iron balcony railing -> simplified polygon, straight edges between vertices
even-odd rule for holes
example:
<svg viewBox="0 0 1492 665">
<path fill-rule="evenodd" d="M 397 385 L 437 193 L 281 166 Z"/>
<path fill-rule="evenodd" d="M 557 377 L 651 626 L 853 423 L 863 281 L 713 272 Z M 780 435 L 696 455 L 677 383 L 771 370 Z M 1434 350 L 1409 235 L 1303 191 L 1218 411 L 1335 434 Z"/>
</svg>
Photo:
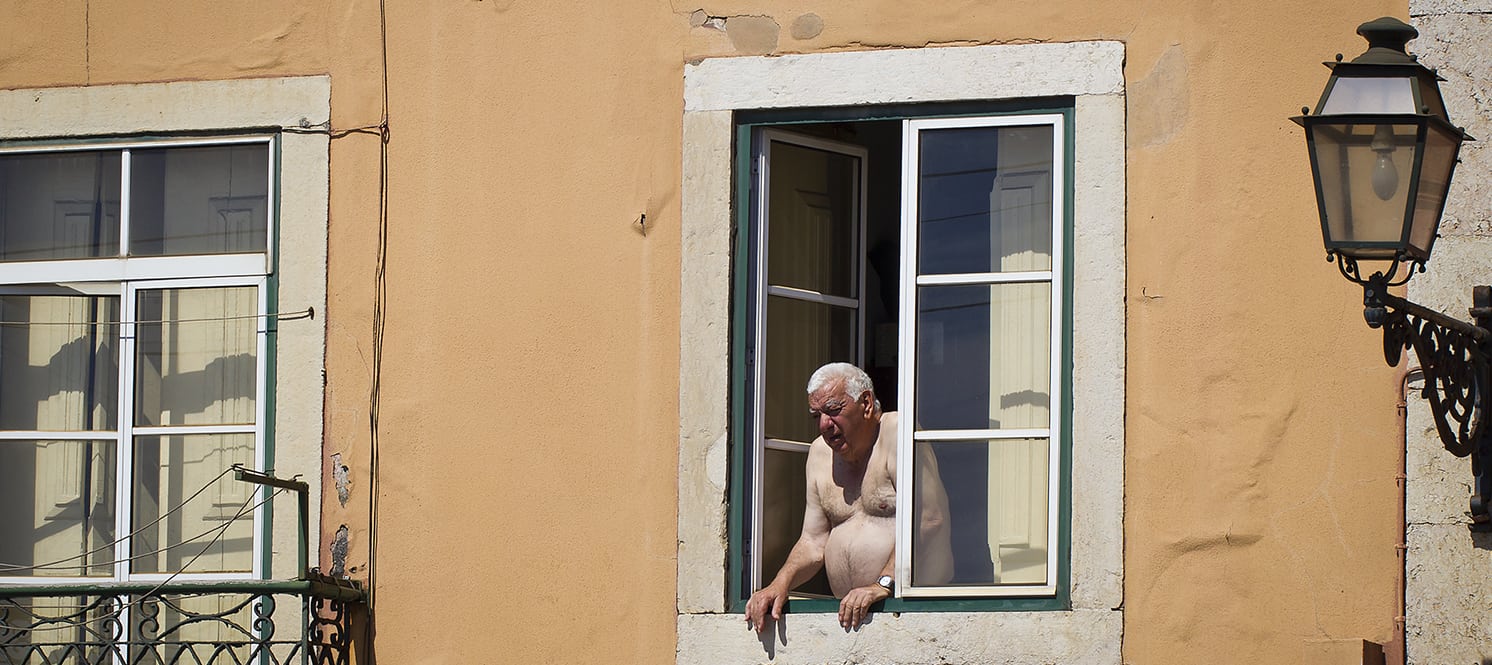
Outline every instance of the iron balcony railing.
<svg viewBox="0 0 1492 665">
<path fill-rule="evenodd" d="M 0 586 L 0 665 L 174 665 L 178 664 L 293 665 L 342 665 L 352 663 L 354 623 L 363 621 L 366 595 L 357 584 L 312 573 L 303 579 L 285 581 L 117 582 Z"/>
</svg>

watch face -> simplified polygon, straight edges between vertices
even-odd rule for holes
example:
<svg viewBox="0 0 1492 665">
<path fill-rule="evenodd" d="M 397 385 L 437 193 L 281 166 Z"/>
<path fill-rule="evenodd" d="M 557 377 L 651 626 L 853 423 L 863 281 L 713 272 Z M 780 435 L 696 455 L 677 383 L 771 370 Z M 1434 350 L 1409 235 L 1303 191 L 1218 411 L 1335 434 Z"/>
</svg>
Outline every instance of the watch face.
<svg viewBox="0 0 1492 665">
<path fill-rule="evenodd" d="M 888 575 L 883 575 L 877 580 L 877 584 L 882 587 L 891 590 L 894 585 L 894 581 L 892 577 Z"/>
</svg>

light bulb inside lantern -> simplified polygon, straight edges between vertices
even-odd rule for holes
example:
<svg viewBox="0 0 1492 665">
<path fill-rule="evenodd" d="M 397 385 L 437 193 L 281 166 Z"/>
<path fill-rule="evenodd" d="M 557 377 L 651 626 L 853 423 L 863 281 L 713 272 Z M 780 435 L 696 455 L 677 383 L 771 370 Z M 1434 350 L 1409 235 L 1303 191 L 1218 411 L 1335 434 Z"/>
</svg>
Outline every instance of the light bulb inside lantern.
<svg viewBox="0 0 1492 665">
<path fill-rule="evenodd" d="M 1373 190 L 1380 200 L 1387 201 L 1393 197 L 1397 190 L 1399 182 L 1399 173 L 1391 157 L 1395 150 L 1392 131 L 1388 125 L 1378 125 L 1369 147 L 1378 155 L 1371 176 L 1371 182 Z"/>
</svg>

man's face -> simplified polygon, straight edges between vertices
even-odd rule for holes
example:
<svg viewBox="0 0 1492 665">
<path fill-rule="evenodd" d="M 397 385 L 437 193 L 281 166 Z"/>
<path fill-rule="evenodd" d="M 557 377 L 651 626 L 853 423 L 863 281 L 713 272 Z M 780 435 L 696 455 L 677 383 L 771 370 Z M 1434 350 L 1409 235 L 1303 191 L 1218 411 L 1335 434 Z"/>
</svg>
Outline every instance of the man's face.
<svg viewBox="0 0 1492 665">
<path fill-rule="evenodd" d="M 816 419 L 819 431 L 825 441 L 836 454 L 857 461 L 870 447 L 874 433 L 870 427 L 873 414 L 873 398 L 868 391 L 856 399 L 846 394 L 842 381 L 830 383 L 809 396 L 810 414 Z"/>
</svg>

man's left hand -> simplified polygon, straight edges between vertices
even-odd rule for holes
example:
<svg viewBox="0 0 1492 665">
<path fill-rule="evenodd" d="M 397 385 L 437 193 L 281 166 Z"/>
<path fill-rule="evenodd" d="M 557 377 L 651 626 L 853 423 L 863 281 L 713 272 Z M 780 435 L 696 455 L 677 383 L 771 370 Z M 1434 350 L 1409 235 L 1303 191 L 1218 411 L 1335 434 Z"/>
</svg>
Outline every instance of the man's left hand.
<svg viewBox="0 0 1492 665">
<path fill-rule="evenodd" d="M 841 601 L 838 615 L 841 626 L 847 630 L 857 627 L 862 624 L 869 614 L 870 608 L 873 604 L 889 597 L 890 592 L 876 583 L 850 590 Z"/>
</svg>

